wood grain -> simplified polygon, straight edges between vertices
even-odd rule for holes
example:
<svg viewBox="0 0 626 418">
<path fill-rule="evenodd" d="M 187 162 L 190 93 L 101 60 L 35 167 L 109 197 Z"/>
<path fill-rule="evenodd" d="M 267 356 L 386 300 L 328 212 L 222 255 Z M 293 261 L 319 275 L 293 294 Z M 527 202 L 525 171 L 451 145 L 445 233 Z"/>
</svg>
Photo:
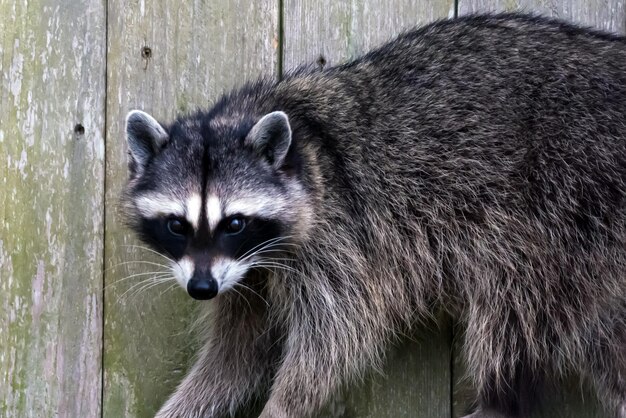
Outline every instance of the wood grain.
<svg viewBox="0 0 626 418">
<path fill-rule="evenodd" d="M 0 417 L 95 417 L 100 415 L 101 387 L 103 198 L 104 166 L 105 39 L 106 33 L 104 1 L 73 0 L 69 1 L 53 0 L 44 2 L 0 2 Z"/>
<path fill-rule="evenodd" d="M 105 338 L 104 354 L 105 374 L 104 417 L 150 417 L 168 397 L 189 366 L 193 352 L 193 337 L 188 331 L 197 303 L 176 285 L 167 291 L 169 284 L 142 291 L 141 279 L 148 279 L 147 272 L 168 270 L 163 267 L 136 262 L 141 260 L 162 264 L 165 260 L 137 247 L 138 243 L 122 225 L 122 220 L 115 208 L 126 176 L 126 148 L 123 129 L 126 113 L 132 109 L 143 109 L 161 120 L 170 121 L 177 113 L 208 107 L 222 92 L 262 74 L 275 78 L 278 61 L 278 2 L 265 0 L 252 2 L 241 0 L 218 2 L 199 1 L 188 2 L 129 0 L 109 0 L 107 103 L 106 249 Z"/>
<path fill-rule="evenodd" d="M 619 33 L 626 33 L 626 0 L 621 0 L 459 0 L 459 15 L 479 12 L 496 11 L 520 11 L 560 18 L 584 25 Z"/>
<path fill-rule="evenodd" d="M 360 1 L 356 0 L 339 2 L 331 0 L 284 0 L 284 67 L 287 72 L 301 64 L 324 66 L 341 63 L 385 42 L 405 30 L 441 18 L 454 17 L 454 1 L 414 1 L 390 2 L 382 0 Z M 423 330 L 414 337 L 414 341 L 404 340 L 393 350 L 381 376 L 373 375 L 360 385 L 348 387 L 334 399 L 321 416 L 326 417 L 382 418 L 411 417 L 437 418 L 447 416 L 451 413 L 450 398 L 450 332 L 446 325 L 438 331 Z"/>
<path fill-rule="evenodd" d="M 284 0 L 284 69 L 289 70 L 302 64 L 333 65 L 356 56 L 393 38 L 405 30 L 442 18 L 454 17 L 454 0 L 414 1 L 358 0 L 335 1 L 331 0 Z"/>
<path fill-rule="evenodd" d="M 451 329 L 446 318 L 441 317 L 439 326 L 433 323 L 420 327 L 413 336 L 404 338 L 395 346 L 389 350 L 387 361 L 381 372 L 373 372 L 362 382 L 345 387 L 330 403 L 320 415 L 320 418 L 403 418 L 419 417 L 430 418 L 449 417 L 451 413 L 450 368 Z"/>
</svg>

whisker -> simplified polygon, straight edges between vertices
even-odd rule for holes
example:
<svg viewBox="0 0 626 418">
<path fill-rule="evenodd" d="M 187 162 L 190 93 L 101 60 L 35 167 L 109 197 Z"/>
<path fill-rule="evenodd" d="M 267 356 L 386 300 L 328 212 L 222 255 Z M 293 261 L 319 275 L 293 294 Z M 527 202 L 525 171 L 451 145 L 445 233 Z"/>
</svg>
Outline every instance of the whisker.
<svg viewBox="0 0 626 418">
<path fill-rule="evenodd" d="M 174 263 L 178 265 L 180 268 L 180 266 L 179 262 L 175 259 L 169 257 L 164 254 L 163 254 L 148 247 L 143 246 L 139 245 L 122 245 L 125 247 L 134 247 L 142 249 L 150 252 L 160 256 L 164 258 L 170 262 L 170 263 Z"/>
<path fill-rule="evenodd" d="M 294 249 L 287 249 L 282 246 L 290 245 L 295 247 L 299 246 L 295 244 L 279 243 L 275 245 L 271 245 L 262 248 L 252 254 L 248 255 L 243 259 L 237 261 L 244 261 L 260 254 L 269 253 L 279 251 L 294 254 L 296 253 Z"/>
<path fill-rule="evenodd" d="M 240 257 L 239 257 L 237 261 L 244 261 L 252 255 L 259 251 L 263 250 L 267 248 L 271 245 L 277 244 L 281 241 L 291 238 L 293 236 L 287 236 L 283 237 L 278 237 L 270 239 L 254 247 L 245 253 Z"/>
<path fill-rule="evenodd" d="M 263 262 L 267 261 L 272 262 L 277 262 L 281 261 L 292 262 L 293 260 L 289 258 L 285 258 L 267 257 L 261 257 L 257 260 L 253 261 L 251 261 L 252 263 L 259 262 Z"/>
<path fill-rule="evenodd" d="M 166 293 L 170 291 L 178 285 L 178 283 L 176 280 L 175 283 L 172 284 L 159 294 L 159 297 L 163 296 Z"/>
<path fill-rule="evenodd" d="M 292 236 L 287 236 L 283 237 L 279 237 L 271 238 L 259 244 L 251 249 L 245 254 L 241 257 L 244 257 L 249 253 L 254 251 L 260 247 L 261 247 L 265 245 L 287 239 L 291 237 Z"/>
<path fill-rule="evenodd" d="M 245 296 L 246 295 L 244 295 L 236 289 L 236 286 L 237 284 L 230 288 L 242 297 L 241 298 L 245 300 L 245 301 L 249 307 L 251 314 L 253 311 L 252 307 L 251 305 Z"/>
<path fill-rule="evenodd" d="M 170 269 L 170 266 L 163 264 L 149 261 L 139 260 L 131 260 L 112 265 L 105 269 L 105 271 L 108 271 L 112 269 L 120 266 L 134 263 L 139 264 L 141 264 L 152 265 Z"/>
<path fill-rule="evenodd" d="M 163 283 L 152 283 L 137 289 L 129 295 L 128 296 L 127 298 L 129 302 L 134 302 L 137 298 L 146 296 L 148 291 L 153 288 Z M 153 295 L 149 297 L 153 298 Z"/>
<path fill-rule="evenodd" d="M 264 264 L 278 264 L 290 267 L 286 265 L 286 264 L 278 262 L 271 261 L 271 260 L 258 259 L 250 262 L 246 265 L 253 266 Z"/>
<path fill-rule="evenodd" d="M 114 282 L 106 286 L 108 286 L 116 284 L 118 284 L 127 280 L 129 280 L 136 277 L 147 276 L 151 276 L 144 279 L 141 279 L 141 281 L 145 280 L 149 280 L 154 277 L 155 278 L 157 278 L 163 276 L 167 276 L 172 274 L 171 272 L 163 271 L 150 271 L 152 272 L 142 273 L 132 274 L 129 276 L 123 277 L 114 281 Z"/>
<path fill-rule="evenodd" d="M 140 295 L 140 294 L 148 291 L 149 290 L 162 284 L 170 282 L 174 278 L 172 277 L 166 277 L 168 278 L 161 279 L 158 281 L 152 282 L 138 289 L 132 294 L 128 297 L 131 298 L 135 298 Z"/>
<path fill-rule="evenodd" d="M 151 277 L 146 279 L 145 279 L 138 282 L 129 287 L 123 294 L 118 297 L 118 302 L 123 299 L 126 295 L 139 287 L 145 286 L 147 284 L 149 285 L 155 282 L 159 283 L 163 283 L 172 280 L 168 277 L 161 277 L 153 278 L 155 277 Z"/>
<path fill-rule="evenodd" d="M 152 283 L 153 278 L 149 278 L 144 280 L 143 280 L 136 283 L 131 286 L 123 293 L 118 297 L 118 301 L 120 301 L 124 299 L 126 295 L 130 293 L 139 286 L 142 286 L 147 284 L 148 283 Z"/>
<path fill-rule="evenodd" d="M 160 256 L 171 262 L 175 262 L 175 260 L 163 254 L 148 247 L 143 246 L 139 245 L 122 245 L 122 247 L 129 248 L 137 248 L 148 251 L 152 253 Z"/>
<path fill-rule="evenodd" d="M 236 283 L 235 286 L 240 286 L 248 290 L 257 296 L 269 307 L 270 305 L 268 301 L 257 292 L 250 287 L 242 283 Z"/>
<path fill-rule="evenodd" d="M 292 268 L 279 263 L 253 263 L 249 266 L 252 268 L 260 267 L 261 268 L 265 268 L 269 270 L 273 269 L 271 268 L 281 269 L 294 273 L 300 273 L 299 271 Z"/>
<path fill-rule="evenodd" d="M 260 254 L 274 253 L 280 250 L 281 252 L 285 250 L 277 246 L 269 246 L 261 249 L 249 255 L 242 259 L 238 259 L 237 261 L 241 262 L 245 262 L 256 257 L 262 255 Z M 292 254 L 295 254 L 295 251 L 284 251 Z"/>
<path fill-rule="evenodd" d="M 164 275 L 171 275 L 171 272 L 163 271 L 160 271 L 156 272 L 144 272 L 130 275 L 116 280 L 104 286 L 105 289 L 111 286 L 113 286 L 121 283 L 122 282 L 132 278 L 137 277 L 151 275 L 159 276 Z"/>
</svg>

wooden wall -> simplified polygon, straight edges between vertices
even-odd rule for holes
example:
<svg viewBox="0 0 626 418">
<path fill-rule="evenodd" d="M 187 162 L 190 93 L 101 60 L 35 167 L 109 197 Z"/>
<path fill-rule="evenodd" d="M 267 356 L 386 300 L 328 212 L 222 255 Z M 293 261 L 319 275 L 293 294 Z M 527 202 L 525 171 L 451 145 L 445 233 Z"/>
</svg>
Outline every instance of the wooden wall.
<svg viewBox="0 0 626 418">
<path fill-rule="evenodd" d="M 197 303 L 169 284 L 145 289 L 148 273 L 165 271 L 160 258 L 142 247 L 123 227 L 116 203 L 126 175 L 123 121 L 129 109 L 141 108 L 166 121 L 179 112 L 210 105 L 222 92 L 262 74 L 275 77 L 303 62 L 324 66 L 339 63 L 385 41 L 406 28 L 438 19 L 487 10 L 526 10 L 569 19 L 616 32 L 626 32 L 625 0 L 457 0 L 341 0 L 176 1 L 158 0 L 41 0 L 16 3 L 6 0 L 0 2 L 0 417 L 151 417 L 183 375 L 191 360 L 195 342 L 188 330 Z M 321 417 L 456 417 L 465 414 L 472 391 L 462 381 L 462 364 L 457 360 L 454 327 L 444 318 L 439 326 L 426 327 L 392 350 L 384 372 L 338 394 Z M 537 417 L 601 417 L 594 396 L 569 382 L 548 401 Z"/>
<path fill-rule="evenodd" d="M 100 414 L 101 382 L 104 213 L 106 21 L 104 3 L 87 0 L 53 1 L 45 3 L 3 1 L 0 5 L 0 417 L 94 417 Z"/>
</svg>

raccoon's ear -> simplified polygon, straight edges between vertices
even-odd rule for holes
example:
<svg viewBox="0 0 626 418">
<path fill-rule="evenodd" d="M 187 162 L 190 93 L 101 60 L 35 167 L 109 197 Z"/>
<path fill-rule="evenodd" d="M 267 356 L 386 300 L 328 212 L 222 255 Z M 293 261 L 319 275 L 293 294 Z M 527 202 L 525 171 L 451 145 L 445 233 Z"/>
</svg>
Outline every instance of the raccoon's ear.
<svg viewBox="0 0 626 418">
<path fill-rule="evenodd" d="M 255 124 L 246 137 L 245 144 L 251 146 L 275 168 L 280 168 L 283 164 L 291 143 L 292 134 L 291 129 L 287 115 L 281 111 L 275 111 L 264 116 Z"/>
<path fill-rule="evenodd" d="M 134 174 L 140 174 L 150 160 L 161 150 L 168 140 L 168 133 L 153 117 L 146 113 L 138 110 L 134 110 L 128 113 L 126 120 L 126 135 L 130 157 L 129 164 L 130 171 Z"/>
</svg>

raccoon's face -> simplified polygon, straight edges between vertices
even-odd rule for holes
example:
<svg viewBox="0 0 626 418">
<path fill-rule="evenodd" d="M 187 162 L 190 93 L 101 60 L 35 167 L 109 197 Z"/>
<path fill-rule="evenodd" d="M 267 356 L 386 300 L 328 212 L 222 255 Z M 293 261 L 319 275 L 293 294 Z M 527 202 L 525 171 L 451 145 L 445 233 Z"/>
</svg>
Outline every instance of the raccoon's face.
<svg viewBox="0 0 626 418">
<path fill-rule="evenodd" d="M 307 194 L 302 186 L 291 151 L 291 130 L 287 115 L 282 112 L 272 112 L 255 121 L 213 120 L 199 116 L 181 120 L 166 129 L 147 113 L 132 110 L 128 115 L 126 127 L 129 152 L 130 177 L 123 199 L 123 204 L 131 226 L 145 242 L 171 259 L 174 276 L 194 299 L 209 299 L 233 287 L 245 278 L 252 269 L 276 267 L 285 258 L 278 255 L 305 233 L 309 215 Z"/>
</svg>

